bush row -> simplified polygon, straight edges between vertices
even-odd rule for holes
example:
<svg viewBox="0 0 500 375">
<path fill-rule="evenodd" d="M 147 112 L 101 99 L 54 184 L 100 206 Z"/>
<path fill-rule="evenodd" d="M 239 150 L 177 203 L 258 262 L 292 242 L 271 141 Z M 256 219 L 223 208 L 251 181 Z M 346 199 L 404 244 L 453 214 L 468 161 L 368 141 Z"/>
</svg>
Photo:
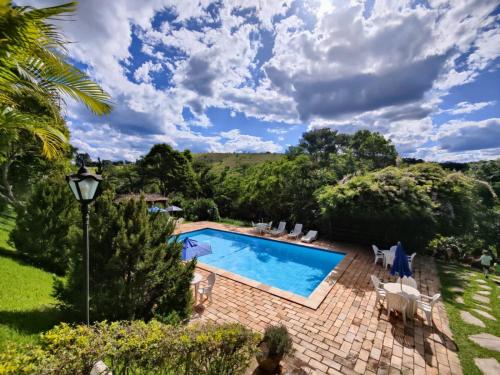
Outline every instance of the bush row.
<svg viewBox="0 0 500 375">
<path fill-rule="evenodd" d="M 108 323 L 102 322 L 89 327 L 84 325 L 74 326 L 62 324 L 42 335 L 40 344 L 35 346 L 12 348 L 0 355 L 0 375 L 17 374 L 88 375 L 97 361 L 102 360 L 114 375 L 123 374 L 175 374 L 196 375 L 205 374 L 209 375 L 240 374 L 248 367 L 250 360 L 255 352 L 261 336 L 238 324 L 198 324 L 187 326 L 170 326 L 153 320 L 147 324 L 141 321 Z"/>
</svg>

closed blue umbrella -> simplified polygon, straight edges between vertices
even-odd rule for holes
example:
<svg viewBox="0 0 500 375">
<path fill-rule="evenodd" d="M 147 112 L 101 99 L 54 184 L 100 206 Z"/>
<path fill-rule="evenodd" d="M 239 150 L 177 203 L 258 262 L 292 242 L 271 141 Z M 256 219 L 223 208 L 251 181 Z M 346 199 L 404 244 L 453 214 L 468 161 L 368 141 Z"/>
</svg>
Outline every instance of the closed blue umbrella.
<svg viewBox="0 0 500 375">
<path fill-rule="evenodd" d="M 184 260 L 189 260 L 195 257 L 198 257 L 212 253 L 211 245 L 207 243 L 203 243 L 186 237 L 183 241 L 182 258 Z"/>
<path fill-rule="evenodd" d="M 394 261 L 390 271 L 391 275 L 398 275 L 401 280 L 404 276 L 409 277 L 412 275 L 409 265 L 407 256 L 401 243 L 402 242 L 398 242 L 395 255 Z"/>
</svg>

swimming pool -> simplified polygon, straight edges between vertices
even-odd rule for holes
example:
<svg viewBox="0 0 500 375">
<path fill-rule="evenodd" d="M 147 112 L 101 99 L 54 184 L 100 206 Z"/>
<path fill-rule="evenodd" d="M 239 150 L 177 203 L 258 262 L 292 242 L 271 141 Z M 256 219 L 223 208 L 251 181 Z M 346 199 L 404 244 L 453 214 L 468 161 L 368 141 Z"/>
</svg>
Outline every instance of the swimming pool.
<svg viewBox="0 0 500 375">
<path fill-rule="evenodd" d="M 305 246 L 262 238 L 231 232 L 208 228 L 190 232 L 186 232 L 179 235 L 179 240 L 189 237 L 198 241 L 210 243 L 213 253 L 199 257 L 199 262 L 231 272 L 276 288 L 290 292 L 307 298 L 333 269 L 342 261 L 346 254 L 338 252 L 329 251 L 318 248 Z"/>
</svg>

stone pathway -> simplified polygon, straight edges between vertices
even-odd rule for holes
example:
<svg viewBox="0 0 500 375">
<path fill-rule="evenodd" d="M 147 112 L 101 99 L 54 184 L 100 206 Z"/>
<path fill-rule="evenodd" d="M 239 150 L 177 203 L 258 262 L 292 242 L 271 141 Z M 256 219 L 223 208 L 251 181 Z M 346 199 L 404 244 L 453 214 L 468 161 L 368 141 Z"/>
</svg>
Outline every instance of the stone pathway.
<svg viewBox="0 0 500 375">
<path fill-rule="evenodd" d="M 458 293 L 463 293 L 464 291 L 464 289 L 459 287 L 453 287 L 449 289 L 450 291 Z"/>
<path fill-rule="evenodd" d="M 481 284 L 487 284 L 487 282 L 486 281 L 481 279 L 474 280 L 478 283 Z"/>
<path fill-rule="evenodd" d="M 492 350 L 499 352 L 500 352 L 500 337 L 495 336 L 488 333 L 479 333 L 481 334 L 477 334 L 469 336 L 470 341 L 471 340 L 480 346 L 487 349 Z"/>
<path fill-rule="evenodd" d="M 496 359 L 494 358 L 475 358 L 474 361 L 477 367 L 486 375 L 496 375 L 500 374 L 500 365 Z"/>
<path fill-rule="evenodd" d="M 479 284 L 479 288 L 486 290 L 491 290 L 492 288 L 490 286 L 481 284 L 480 286 Z"/>
<path fill-rule="evenodd" d="M 465 304 L 464 303 L 463 297 L 459 296 L 458 295 L 455 299 L 456 302 L 461 304 Z"/>
<path fill-rule="evenodd" d="M 485 324 L 479 319 L 474 316 L 467 311 L 460 311 L 460 315 L 462 320 L 467 323 L 470 324 L 484 328 L 485 328 Z"/>
<path fill-rule="evenodd" d="M 492 311 L 492 308 L 486 305 L 485 305 L 474 303 L 473 307 L 474 307 L 490 311 Z"/>
<path fill-rule="evenodd" d="M 479 294 L 486 296 L 488 296 L 492 293 L 489 291 L 478 291 L 478 295 Z"/>
<path fill-rule="evenodd" d="M 482 316 L 488 319 L 492 320 L 496 320 L 496 318 L 490 314 L 484 311 L 477 309 L 473 309 L 473 311 Z"/>
<path fill-rule="evenodd" d="M 472 296 L 473 299 L 479 302 L 484 303 L 490 303 L 490 299 L 487 297 L 475 294 L 475 295 Z"/>
</svg>

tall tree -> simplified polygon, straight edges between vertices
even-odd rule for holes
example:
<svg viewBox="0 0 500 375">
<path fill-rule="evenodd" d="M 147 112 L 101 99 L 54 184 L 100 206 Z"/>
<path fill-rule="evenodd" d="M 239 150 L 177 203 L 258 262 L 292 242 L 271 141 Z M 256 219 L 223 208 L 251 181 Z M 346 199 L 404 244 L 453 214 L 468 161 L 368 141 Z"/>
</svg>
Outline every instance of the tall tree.
<svg viewBox="0 0 500 375">
<path fill-rule="evenodd" d="M 92 254 L 90 268 L 90 282 L 91 288 L 90 315 L 93 320 L 124 320 L 143 319 L 148 320 L 154 317 L 160 319 L 184 319 L 188 317 L 191 304 L 190 284 L 195 266 L 195 261 L 184 263 L 181 259 L 182 244 L 167 239 L 173 234 L 175 224 L 166 215 L 151 215 L 144 200 L 130 200 L 125 203 L 114 203 L 115 194 L 111 189 L 105 189 L 92 207 L 94 213 L 90 215 L 90 241 L 92 245 Z M 82 262 L 81 251 L 75 250 L 75 259 L 69 272 L 67 282 L 56 284 L 56 295 L 65 308 L 76 313 L 82 312 L 83 302 L 81 288 L 83 275 L 81 270 Z"/>
<path fill-rule="evenodd" d="M 166 144 L 158 144 L 153 146 L 146 156 L 138 161 L 139 172 L 146 182 L 156 182 L 159 186 L 160 192 L 165 196 L 172 192 L 180 193 L 191 196 L 196 194 L 199 189 L 191 163 L 192 157 L 189 151 L 182 152 L 175 150 L 170 146 Z"/>
<path fill-rule="evenodd" d="M 349 136 L 349 147 L 357 158 L 362 159 L 370 163 L 369 169 L 380 169 L 391 165 L 395 165 L 397 156 L 397 152 L 394 145 L 379 133 L 366 130 L 359 130 L 351 136 Z"/>
</svg>

